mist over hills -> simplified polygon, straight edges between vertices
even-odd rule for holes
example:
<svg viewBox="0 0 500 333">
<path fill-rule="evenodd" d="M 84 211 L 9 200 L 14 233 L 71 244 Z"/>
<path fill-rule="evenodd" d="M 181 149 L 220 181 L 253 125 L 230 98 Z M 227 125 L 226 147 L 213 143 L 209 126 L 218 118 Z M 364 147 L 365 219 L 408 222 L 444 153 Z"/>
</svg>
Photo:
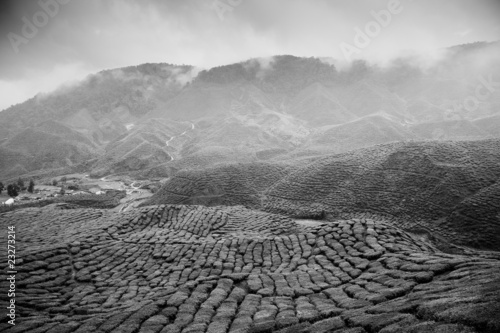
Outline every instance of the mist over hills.
<svg viewBox="0 0 500 333">
<path fill-rule="evenodd" d="M 66 86 L 52 93 L 40 95 L 0 112 L 0 155 L 9 157 L 1 161 L 0 177 L 13 178 L 21 175 L 38 176 L 75 170 L 85 170 L 96 176 L 111 174 L 132 173 L 138 177 L 151 176 L 168 177 L 178 170 L 202 167 L 233 161 L 255 162 L 275 157 L 314 156 L 339 153 L 372 145 L 398 141 L 446 140 L 451 139 L 472 140 L 496 137 L 499 132 L 500 89 L 497 81 L 500 76 L 500 66 L 497 56 L 500 43 L 477 43 L 444 49 L 441 57 L 430 64 L 417 57 L 398 59 L 384 66 L 357 61 L 344 68 L 336 67 L 329 58 L 301 58 L 287 55 L 256 59 L 205 70 L 183 65 L 149 64 L 104 71 L 88 77 L 82 82 Z"/>
<path fill-rule="evenodd" d="M 16 313 L 19 325 L 0 323 L 0 331 L 15 332 L 321 333 L 339 332 L 499 332 L 500 284 L 500 83 L 499 43 L 480 43 L 445 49 L 439 59 L 404 58 L 381 66 L 358 60 L 346 67 L 324 58 L 302 58 L 286 55 L 255 59 L 205 70 L 186 65 L 148 64 L 105 71 L 49 94 L 40 95 L 0 113 L 0 180 L 10 181 L 20 176 L 35 178 L 38 186 L 58 177 L 62 187 L 43 186 L 56 193 L 6 207 L 0 214 L 0 239 L 16 234 Z M 15 266 L 4 261 L 0 287 L 12 288 L 13 283 L 6 272 Z M 70 183 L 77 189 L 71 194 L 63 191 Z M 5 292 L 0 301 L 9 302 Z M 7 258 L 8 246 L 1 246 Z"/>
</svg>

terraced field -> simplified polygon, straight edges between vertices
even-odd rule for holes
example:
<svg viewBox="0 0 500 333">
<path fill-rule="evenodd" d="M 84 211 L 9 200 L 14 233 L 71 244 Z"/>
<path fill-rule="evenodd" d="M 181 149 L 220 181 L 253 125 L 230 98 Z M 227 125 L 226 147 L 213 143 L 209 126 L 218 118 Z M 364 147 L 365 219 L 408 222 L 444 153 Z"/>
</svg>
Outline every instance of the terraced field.
<svg viewBox="0 0 500 333">
<path fill-rule="evenodd" d="M 17 242 L 16 325 L 0 324 L 1 332 L 161 332 L 165 333 L 332 332 L 498 332 L 500 328 L 500 277 L 500 254 L 467 250 L 463 255 L 444 254 L 422 238 L 405 232 L 387 221 L 375 220 L 370 213 L 332 222 L 298 223 L 288 217 L 246 209 L 241 206 L 217 207 L 173 205 L 148 206 L 122 213 L 93 209 L 67 209 L 63 204 L 15 211 L 0 215 L 1 239 L 6 239 L 7 226 L 15 224 Z M 8 287 L 6 276 L 2 272 L 0 288 Z M 0 295 L 2 309 L 7 303 L 6 293 Z"/>
<path fill-rule="evenodd" d="M 500 250 L 500 217 L 498 181 L 500 177 L 500 139 L 473 141 L 423 142 L 404 142 L 380 145 L 329 156 L 294 159 L 262 163 L 244 163 L 180 172 L 150 199 L 149 204 L 181 204 L 202 203 L 206 205 L 241 205 L 291 217 L 334 220 L 354 217 L 358 214 L 370 213 L 390 220 L 395 224 L 407 229 L 423 227 L 451 242 L 482 249 Z M 201 201 L 209 195 L 210 200 Z"/>
</svg>

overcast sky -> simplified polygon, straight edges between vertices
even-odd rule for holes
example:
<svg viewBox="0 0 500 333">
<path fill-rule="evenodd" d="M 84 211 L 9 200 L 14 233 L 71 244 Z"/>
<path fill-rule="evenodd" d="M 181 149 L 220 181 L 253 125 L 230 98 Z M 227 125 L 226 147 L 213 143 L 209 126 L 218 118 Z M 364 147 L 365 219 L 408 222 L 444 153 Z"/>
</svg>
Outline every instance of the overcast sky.
<svg viewBox="0 0 500 333">
<path fill-rule="evenodd" d="M 57 0 L 0 0 L 0 110 L 29 98 L 41 91 L 50 91 L 66 81 L 77 80 L 91 73 L 106 69 L 151 62 L 162 62 L 193 65 L 205 68 L 236 62 L 250 58 L 286 54 L 344 59 L 340 45 L 354 45 L 356 27 L 364 30 L 374 18 L 371 13 L 389 9 L 390 0 L 135 0 L 59 0 L 59 8 L 48 6 L 49 15 L 44 15 L 42 3 L 50 3 Z M 379 61 L 412 51 L 425 52 L 444 47 L 477 41 L 500 41 L 500 0 L 401 0 L 396 13 L 391 15 L 390 23 L 375 34 L 368 46 L 359 49 L 355 56 Z M 30 30 L 29 25 L 38 23 L 37 31 Z M 219 11 L 214 8 L 218 2 Z"/>
</svg>

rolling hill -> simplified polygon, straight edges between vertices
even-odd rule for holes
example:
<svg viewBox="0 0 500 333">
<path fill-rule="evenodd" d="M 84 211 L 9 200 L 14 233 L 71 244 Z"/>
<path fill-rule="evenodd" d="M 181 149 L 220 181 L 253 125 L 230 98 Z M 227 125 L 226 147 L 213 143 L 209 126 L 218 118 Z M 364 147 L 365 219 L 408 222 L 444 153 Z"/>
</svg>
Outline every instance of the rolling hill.
<svg viewBox="0 0 500 333">
<path fill-rule="evenodd" d="M 345 217 L 345 214 L 370 213 L 394 220 L 396 224 L 405 227 L 423 226 L 463 245 L 499 250 L 500 232 L 499 208 L 493 202 L 498 194 L 497 182 L 500 176 L 500 139 L 474 141 L 416 142 L 385 144 L 334 155 L 285 162 L 231 164 L 200 170 L 180 172 L 173 177 L 146 204 L 179 204 L 240 205 L 297 218 L 337 219 Z"/>
</svg>

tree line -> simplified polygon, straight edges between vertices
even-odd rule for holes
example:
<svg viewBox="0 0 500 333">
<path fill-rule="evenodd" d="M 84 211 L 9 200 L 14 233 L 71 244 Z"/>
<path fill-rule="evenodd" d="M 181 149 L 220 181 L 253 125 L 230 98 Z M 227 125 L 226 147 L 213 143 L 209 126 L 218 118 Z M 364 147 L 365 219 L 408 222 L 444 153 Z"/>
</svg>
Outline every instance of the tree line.
<svg viewBox="0 0 500 333">
<path fill-rule="evenodd" d="M 26 186 L 24 180 L 20 178 L 15 182 L 7 185 L 7 188 L 1 181 L 0 184 L 0 193 L 1 195 L 4 190 L 7 190 L 7 194 L 11 197 L 17 197 L 21 191 L 28 191 L 29 193 L 33 193 L 34 191 L 35 183 L 33 179 L 29 180 L 28 186 Z"/>
</svg>

